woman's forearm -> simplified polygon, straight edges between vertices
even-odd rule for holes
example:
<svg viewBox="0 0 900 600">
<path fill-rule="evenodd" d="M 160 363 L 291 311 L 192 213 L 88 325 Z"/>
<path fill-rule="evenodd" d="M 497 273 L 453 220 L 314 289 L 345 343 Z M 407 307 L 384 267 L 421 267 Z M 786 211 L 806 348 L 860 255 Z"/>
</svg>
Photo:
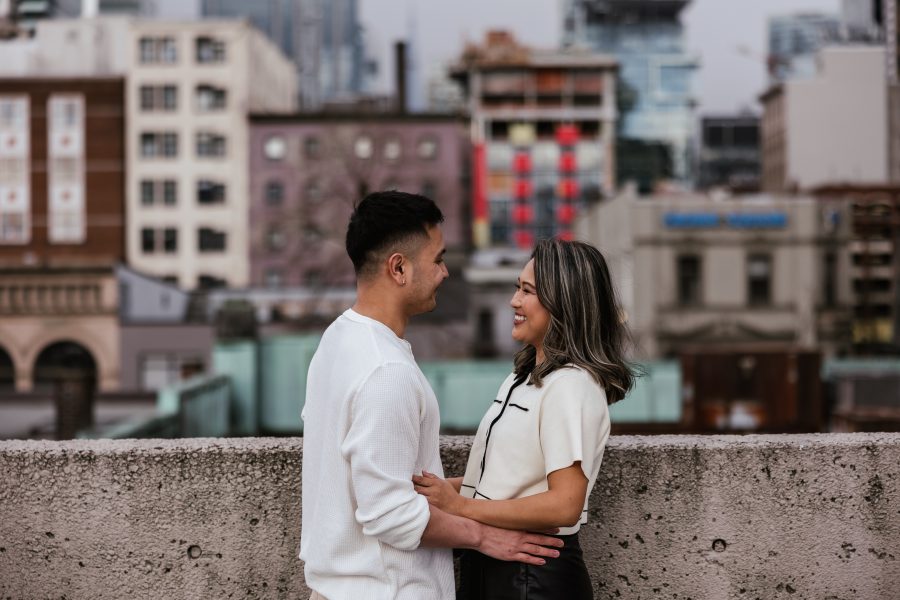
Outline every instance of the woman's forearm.
<svg viewBox="0 0 900 600">
<path fill-rule="evenodd" d="M 460 492 L 463 479 L 463 477 L 455 477 L 453 478 L 447 478 L 448 483 L 450 483 L 458 494 Z"/>
<path fill-rule="evenodd" d="M 583 499 L 573 498 L 558 491 L 553 490 L 522 498 L 506 500 L 487 500 L 463 498 L 459 513 L 460 515 L 486 524 L 509 529 L 532 530 L 542 530 L 575 525 L 580 518 L 583 506 Z"/>
</svg>

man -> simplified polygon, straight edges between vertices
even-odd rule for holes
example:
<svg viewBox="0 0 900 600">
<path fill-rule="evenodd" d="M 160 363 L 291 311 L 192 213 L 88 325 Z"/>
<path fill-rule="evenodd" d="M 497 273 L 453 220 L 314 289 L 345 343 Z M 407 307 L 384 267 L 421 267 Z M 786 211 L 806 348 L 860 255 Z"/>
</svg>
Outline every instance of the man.
<svg viewBox="0 0 900 600">
<path fill-rule="evenodd" d="M 346 246 L 357 275 L 357 302 L 325 331 L 309 370 L 304 419 L 301 559 L 305 561 L 305 578 L 315 597 L 331 600 L 451 600 L 455 593 L 451 550 L 455 547 L 474 549 L 496 558 L 538 564 L 559 553 L 550 546 L 562 546 L 557 538 L 490 527 L 431 508 L 425 497 L 416 493 L 410 478 L 423 470 L 442 475 L 438 443 L 439 418 L 437 401 L 403 337 L 409 317 L 435 309 L 437 288 L 448 275 L 443 259 L 442 214 L 435 204 L 425 197 L 398 192 L 381 192 L 368 195 L 355 209 L 347 230 Z"/>
</svg>

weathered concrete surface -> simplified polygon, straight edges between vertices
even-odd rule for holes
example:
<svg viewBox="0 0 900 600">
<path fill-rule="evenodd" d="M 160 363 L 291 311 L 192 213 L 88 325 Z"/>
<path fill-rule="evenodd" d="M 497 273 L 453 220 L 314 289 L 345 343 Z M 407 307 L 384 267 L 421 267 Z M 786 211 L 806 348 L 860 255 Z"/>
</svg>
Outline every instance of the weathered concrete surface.
<svg viewBox="0 0 900 600">
<path fill-rule="evenodd" d="M 900 598 L 900 434 L 718 437 L 612 437 L 591 504 L 591 522 L 583 529 L 582 542 L 598 598 L 703 600 L 742 599 L 878 600 Z M 0 442 L 0 598 L 306 598 L 301 564 L 296 557 L 300 528 L 300 477 L 301 439 L 197 439 L 172 441 Z M 470 438 L 443 438 L 445 462 L 451 474 L 462 472 Z"/>
</svg>

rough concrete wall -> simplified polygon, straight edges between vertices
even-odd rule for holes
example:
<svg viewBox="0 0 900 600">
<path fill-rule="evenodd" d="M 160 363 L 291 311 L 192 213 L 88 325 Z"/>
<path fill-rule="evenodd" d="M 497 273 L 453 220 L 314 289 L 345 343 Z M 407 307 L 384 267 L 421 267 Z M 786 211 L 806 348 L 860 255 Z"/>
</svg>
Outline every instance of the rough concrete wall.
<svg viewBox="0 0 900 600">
<path fill-rule="evenodd" d="M 894 598 L 900 583 L 900 434 L 824 435 L 720 437 L 612 437 L 590 505 L 590 522 L 582 530 L 582 544 L 598 598 L 719 600 L 726 598 L 860 600 Z M 301 564 L 296 557 L 300 526 L 300 439 L 177 440 L 173 441 L 0 442 L 0 598 L 306 598 Z M 444 459 L 450 475 L 463 470 L 470 438 L 443 438 Z"/>
</svg>

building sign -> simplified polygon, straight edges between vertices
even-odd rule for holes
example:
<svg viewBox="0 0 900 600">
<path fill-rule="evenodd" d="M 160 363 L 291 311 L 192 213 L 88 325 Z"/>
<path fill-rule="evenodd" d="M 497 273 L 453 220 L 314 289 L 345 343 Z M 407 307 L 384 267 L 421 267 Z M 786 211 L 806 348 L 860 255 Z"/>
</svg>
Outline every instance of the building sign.
<svg viewBox="0 0 900 600">
<path fill-rule="evenodd" d="M 782 212 L 750 213 L 730 213 L 726 215 L 721 215 L 717 213 L 697 212 L 695 213 L 666 213 L 663 218 L 665 227 L 672 229 L 709 229 L 716 228 L 724 224 L 731 228 L 738 229 L 785 229 L 788 224 L 787 214 Z"/>
<path fill-rule="evenodd" d="M 29 242 L 31 230 L 30 219 L 31 210 L 30 203 L 30 121 L 29 100 L 27 96 L 0 95 L 0 244 L 25 244 Z"/>
<path fill-rule="evenodd" d="M 85 198 L 84 99 L 82 95 L 57 94 L 51 96 L 48 103 L 48 236 L 51 243 L 79 243 L 85 240 Z"/>
</svg>

